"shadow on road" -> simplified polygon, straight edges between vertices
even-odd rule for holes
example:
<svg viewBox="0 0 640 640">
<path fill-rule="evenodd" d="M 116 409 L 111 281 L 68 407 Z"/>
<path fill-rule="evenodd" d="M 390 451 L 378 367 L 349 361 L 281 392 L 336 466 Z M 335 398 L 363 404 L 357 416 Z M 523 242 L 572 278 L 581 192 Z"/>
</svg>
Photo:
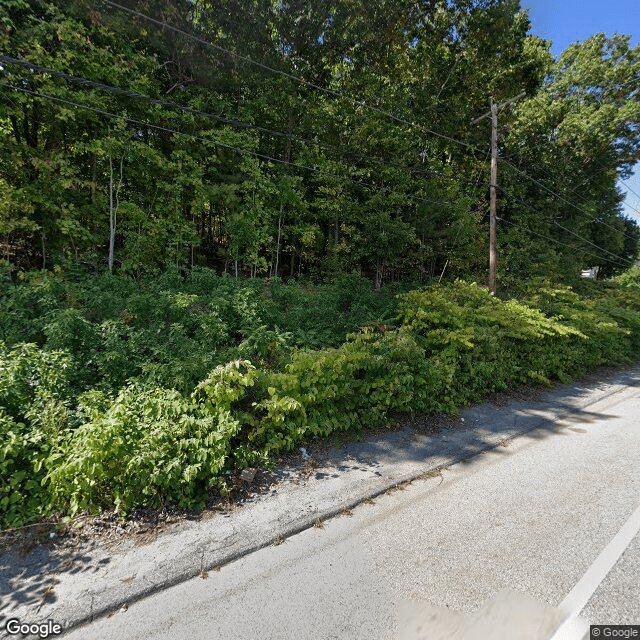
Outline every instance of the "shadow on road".
<svg viewBox="0 0 640 640">
<path fill-rule="evenodd" d="M 450 415 L 399 417 L 397 427 L 365 434 L 365 440 L 334 447 L 308 445 L 309 451 L 322 468 L 313 475 L 317 480 L 328 476 L 327 467 L 339 472 L 359 469 L 375 473 L 378 467 L 396 463 L 421 463 L 425 465 L 443 459 L 465 461 L 488 449 L 500 454 L 508 454 L 508 441 L 517 436 L 538 440 L 554 436 L 573 436 L 586 432 L 585 426 L 619 417 L 616 413 L 598 411 L 579 406 L 584 397 L 594 391 L 594 385 L 585 385 L 583 381 L 576 384 L 561 386 L 555 389 L 537 389 L 533 399 L 522 402 L 522 390 L 515 390 L 510 400 L 507 393 L 502 393 L 497 404 L 483 404 L 462 409 L 458 416 Z M 611 372 L 599 382 L 617 386 L 611 390 L 598 395 L 598 401 L 611 397 L 625 388 L 640 385 L 640 371 L 636 370 Z M 295 465 L 287 467 L 289 474 Z"/>
<path fill-rule="evenodd" d="M 17 607 L 28 607 L 35 617 L 45 605 L 51 605 L 57 601 L 56 586 L 60 581 L 60 574 L 64 573 L 72 575 L 90 572 L 95 573 L 110 561 L 107 557 L 97 561 L 89 551 L 66 548 L 56 542 L 55 526 L 43 525 L 34 530 L 28 539 L 22 538 L 19 546 L 14 545 L 8 550 L 0 551 L 0 629 L 4 629 L 5 620 L 11 617 L 11 610 Z"/>
<path fill-rule="evenodd" d="M 481 452 L 492 448 L 496 454 L 509 455 L 508 442 L 517 435 L 537 440 L 554 436 L 580 437 L 591 424 L 616 418 L 615 413 L 593 410 L 583 399 L 598 386 L 582 382 L 575 385 L 564 385 L 552 390 L 537 391 L 530 400 L 518 393 L 502 394 L 498 402 L 464 408 L 459 415 L 398 417 L 398 424 L 386 429 L 369 432 L 362 441 L 330 446 L 326 442 L 312 441 L 305 445 L 309 454 L 296 451 L 287 455 L 273 472 L 260 471 L 251 486 L 238 482 L 233 505 L 211 507 L 198 515 L 182 514 L 182 526 L 189 526 L 188 520 L 205 520 L 220 514 L 227 515 L 246 500 L 261 499 L 271 492 L 278 492 L 282 483 L 302 484 L 311 479 L 330 482 L 352 471 L 366 472 L 368 476 L 383 476 L 386 483 L 394 474 L 419 475 L 420 471 L 471 459 Z M 74 546 L 49 524 L 39 529 L 34 527 L 30 548 L 0 547 L 0 629 L 15 608 L 27 608 L 35 618 L 45 606 L 57 603 L 56 586 L 67 575 L 96 576 L 112 561 L 104 549 L 87 539 Z M 599 381 L 602 392 L 596 395 L 598 401 L 610 398 L 615 403 L 615 394 L 627 388 L 640 385 L 640 368 L 610 373 Z M 127 533 L 141 533 L 133 528 L 124 523 Z M 155 540 L 164 529 L 154 529 Z M 129 539 L 142 539 L 134 534 Z M 0 546 L 6 540 L 0 536 Z"/>
</svg>

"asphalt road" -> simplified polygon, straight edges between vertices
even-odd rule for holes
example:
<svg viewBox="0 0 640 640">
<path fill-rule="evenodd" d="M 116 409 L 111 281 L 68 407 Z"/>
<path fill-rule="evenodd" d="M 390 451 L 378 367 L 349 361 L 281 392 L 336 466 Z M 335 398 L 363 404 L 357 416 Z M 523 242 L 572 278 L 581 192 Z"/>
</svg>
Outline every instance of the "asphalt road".
<svg viewBox="0 0 640 640">
<path fill-rule="evenodd" d="M 345 514 L 286 539 L 284 543 L 259 550 L 223 567 L 134 603 L 114 615 L 70 632 L 65 639 L 167 640 L 232 638 L 249 639 L 388 639 L 398 637 L 398 608 L 412 601 L 467 614 L 474 612 L 504 589 L 519 592 L 548 605 L 569 607 L 593 624 L 640 624 L 640 388 L 631 386 L 590 406 L 588 411 L 560 420 L 557 430 L 538 429 L 443 471 L 442 477 L 432 477 L 376 498 L 373 504 L 364 503 Z"/>
</svg>

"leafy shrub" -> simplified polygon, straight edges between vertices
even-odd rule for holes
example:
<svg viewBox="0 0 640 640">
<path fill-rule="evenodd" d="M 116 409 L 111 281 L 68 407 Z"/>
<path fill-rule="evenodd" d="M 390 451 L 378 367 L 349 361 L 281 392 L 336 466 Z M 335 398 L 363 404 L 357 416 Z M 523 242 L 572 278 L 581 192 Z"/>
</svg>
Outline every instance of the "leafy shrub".
<svg viewBox="0 0 640 640">
<path fill-rule="evenodd" d="M 0 291 L 0 336 L 8 344 L 34 342 L 46 350 L 66 350 L 73 361 L 71 387 L 78 393 L 97 387 L 113 393 L 133 379 L 190 393 L 212 368 L 237 357 L 251 357 L 257 364 L 279 367 L 286 363 L 292 346 L 318 348 L 341 345 L 348 333 L 369 322 L 392 321 L 397 303 L 391 293 L 373 291 L 368 280 L 354 275 L 340 279 L 334 284 L 307 286 L 293 282 L 285 285 L 278 277 L 269 281 L 220 277 L 210 270 L 195 267 L 184 279 L 174 267 L 156 277 L 136 282 L 128 277 L 106 273 L 96 276 L 76 269 L 65 272 L 58 268 L 54 273 L 36 272 L 25 275 L 14 285 L 3 270 L 7 286 Z"/>
<path fill-rule="evenodd" d="M 501 300 L 475 284 L 461 282 L 402 293 L 396 301 L 375 292 L 356 275 L 317 288 L 262 280 L 242 281 L 195 269 L 183 280 L 175 271 L 132 287 L 128 281 L 111 276 L 87 281 L 62 282 L 60 275 L 35 277 L 16 287 L 39 293 L 27 306 L 46 313 L 39 326 L 43 344 L 0 344 L 0 520 L 3 527 L 26 523 L 56 509 L 69 514 L 115 507 L 123 514 L 136 507 L 172 502 L 185 506 L 202 506 L 209 491 L 226 492 L 225 471 L 257 464 L 271 465 L 280 452 L 290 449 L 307 437 L 354 433 L 385 423 L 392 413 L 452 411 L 493 391 L 524 381 L 568 380 L 598 365 L 628 362 L 640 354 L 640 299 L 635 288 L 611 283 L 579 284 L 580 291 L 539 281 L 520 288 L 518 299 Z M 348 333 L 354 321 L 362 325 Z"/>
<path fill-rule="evenodd" d="M 47 458 L 46 465 L 49 470 L 45 480 L 51 494 L 51 507 L 73 514 L 81 510 L 96 512 L 103 508 L 114 507 L 123 514 L 136 507 L 156 506 L 167 500 L 186 507 L 203 506 L 208 492 L 213 486 L 224 492 L 226 487 L 222 472 L 231 466 L 232 441 L 249 417 L 237 408 L 246 391 L 254 385 L 258 374 L 249 362 L 234 361 L 213 370 L 190 397 L 185 397 L 175 390 L 141 384 L 131 384 L 125 387 L 112 402 L 99 392 L 82 395 L 79 412 L 85 419 L 59 449 Z"/>
<path fill-rule="evenodd" d="M 41 515 L 48 502 L 47 496 L 41 485 L 44 474 L 42 467 L 44 459 L 58 446 L 67 428 L 70 418 L 68 407 L 68 376 L 71 360 L 62 352 L 44 352 L 32 344 L 21 344 L 9 349 L 0 342 L 0 526 L 5 527 L 19 526 Z"/>
<path fill-rule="evenodd" d="M 0 528 L 19 526 L 38 517 L 46 500 L 42 494 L 40 483 L 42 476 L 34 471 L 42 456 L 39 433 L 29 432 L 24 422 L 17 421 L 0 409 Z"/>
<path fill-rule="evenodd" d="M 635 289 L 640 289 L 640 265 L 635 265 L 626 271 L 611 279 L 612 282 L 619 286 Z"/>
</svg>

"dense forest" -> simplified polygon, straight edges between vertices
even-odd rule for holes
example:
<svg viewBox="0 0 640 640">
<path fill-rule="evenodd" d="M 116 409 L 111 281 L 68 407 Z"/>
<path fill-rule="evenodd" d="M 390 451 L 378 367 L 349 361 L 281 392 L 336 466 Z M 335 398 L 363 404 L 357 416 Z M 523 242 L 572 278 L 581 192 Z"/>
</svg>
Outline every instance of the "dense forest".
<svg viewBox="0 0 640 640">
<path fill-rule="evenodd" d="M 471 122 L 489 110 L 489 95 L 500 104 L 524 94 L 500 110 L 498 201 L 500 279 L 504 282 L 531 275 L 573 278 L 584 267 L 598 266 L 608 276 L 628 267 L 638 252 L 638 227 L 622 215 L 616 180 L 627 176 L 640 157 L 640 48 L 630 48 L 628 36 L 599 34 L 568 48 L 557 61 L 550 55 L 550 43 L 530 34 L 530 21 L 517 0 L 323 0 L 316 2 L 261 0 L 120 0 L 0 0 L 0 244 L 2 257 L 20 271 L 73 263 L 134 276 L 159 272 L 169 263 L 183 269 L 200 265 L 235 276 L 326 278 L 355 271 L 379 284 L 399 280 L 423 281 L 438 276 L 487 279 L 490 121 Z"/>
<path fill-rule="evenodd" d="M 280 0 L 0 0 L 0 535 L 46 518 L 57 526 L 64 518 L 110 510 L 121 520 L 137 508 L 202 507 L 231 494 L 242 469 L 275 465 L 279 455 L 313 438 L 360 437 L 369 427 L 390 427 L 401 413 L 447 413 L 514 384 L 568 381 L 600 365 L 630 363 L 640 358 L 640 266 L 630 267 L 638 256 L 639 226 L 622 215 L 618 179 L 627 177 L 640 156 L 640 47 L 630 48 L 628 36 L 597 34 L 554 59 L 548 42 L 530 34 L 530 21 L 517 0 Z M 490 99 L 500 104 L 498 183 L 498 296 L 487 292 L 490 179 Z M 599 267 L 599 281 L 579 278 L 586 267 Z"/>
</svg>

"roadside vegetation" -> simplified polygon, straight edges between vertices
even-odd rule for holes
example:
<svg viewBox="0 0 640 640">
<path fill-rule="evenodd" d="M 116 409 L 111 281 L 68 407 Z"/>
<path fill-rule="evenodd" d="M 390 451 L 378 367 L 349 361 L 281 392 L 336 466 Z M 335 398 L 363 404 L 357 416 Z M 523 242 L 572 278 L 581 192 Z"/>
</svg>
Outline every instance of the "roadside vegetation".
<svg viewBox="0 0 640 640">
<path fill-rule="evenodd" d="M 6 268 L 0 298 L 0 521 L 3 528 L 21 526 L 53 513 L 66 515 L 115 509 L 123 516 L 133 508 L 171 504 L 201 508 L 209 494 L 226 492 L 225 472 L 274 463 L 279 454 L 303 443 L 308 436 L 359 436 L 368 428 L 385 424 L 393 413 L 453 412 L 491 392 L 519 383 L 566 381 L 600 365 L 630 362 L 640 355 L 640 301 L 637 274 L 628 274 L 614 283 L 577 282 L 580 295 L 568 287 L 533 281 L 501 299 L 475 284 L 462 281 L 399 292 L 397 287 L 374 291 L 369 281 L 351 274 L 325 286 L 222 277 L 201 268 L 182 276 L 175 269 L 138 283 L 124 276 L 91 276 L 78 272 L 32 273 L 13 283 Z"/>
<path fill-rule="evenodd" d="M 568 380 L 598 365 L 628 362 L 640 354 L 638 267 L 640 228 L 625 212 L 618 180 L 629 178 L 640 157 L 640 50 L 627 35 L 597 33 L 554 57 L 550 42 L 532 34 L 529 17 L 519 0 L 335 0 L 330 3 L 216 0 L 153 0 L 0 0 L 0 528 L 19 527 L 47 517 L 117 509 L 122 516 L 139 507 L 171 504 L 194 508 L 229 490 L 227 478 L 241 468 L 272 465 L 279 455 L 312 437 L 353 437 L 401 412 L 453 412 L 493 391 L 526 381 Z M 486 115 L 490 97 L 499 105 L 498 298 L 474 283 L 487 281 L 491 125 Z M 577 281 L 583 269 L 596 267 L 604 282 Z"/>
</svg>

